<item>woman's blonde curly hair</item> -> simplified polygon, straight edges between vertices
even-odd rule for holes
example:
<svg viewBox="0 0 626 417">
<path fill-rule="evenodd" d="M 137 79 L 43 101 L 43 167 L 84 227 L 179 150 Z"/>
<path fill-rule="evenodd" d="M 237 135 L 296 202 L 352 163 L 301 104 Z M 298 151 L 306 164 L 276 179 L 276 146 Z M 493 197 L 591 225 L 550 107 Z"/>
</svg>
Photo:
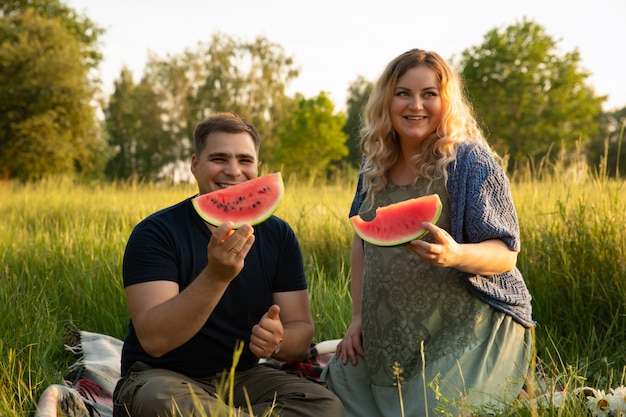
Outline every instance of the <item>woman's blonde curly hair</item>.
<svg viewBox="0 0 626 417">
<path fill-rule="evenodd" d="M 384 189 L 387 184 L 387 174 L 399 156 L 400 148 L 397 132 L 393 129 L 389 113 L 390 106 L 398 80 L 409 70 L 419 66 L 426 66 L 434 71 L 440 84 L 439 88 L 442 101 L 442 120 L 440 125 L 430 138 L 425 140 L 421 152 L 411 158 L 417 179 L 426 178 L 432 182 L 435 178 L 442 177 L 447 181 L 447 166 L 455 160 L 457 147 L 463 142 L 472 141 L 483 143 L 486 148 L 491 150 L 484 137 L 474 116 L 473 109 L 466 96 L 460 76 L 453 71 L 447 62 L 434 52 L 417 49 L 412 49 L 400 55 L 390 62 L 375 84 L 365 108 L 361 133 L 360 149 L 366 158 L 363 167 L 364 190 L 373 198 L 374 194 Z"/>
</svg>

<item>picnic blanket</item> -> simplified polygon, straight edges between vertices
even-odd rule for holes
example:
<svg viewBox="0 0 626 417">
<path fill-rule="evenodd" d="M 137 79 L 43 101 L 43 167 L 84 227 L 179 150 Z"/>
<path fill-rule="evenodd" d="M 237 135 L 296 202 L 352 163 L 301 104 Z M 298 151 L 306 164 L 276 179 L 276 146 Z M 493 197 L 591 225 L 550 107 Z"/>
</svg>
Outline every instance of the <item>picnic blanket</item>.
<svg viewBox="0 0 626 417">
<path fill-rule="evenodd" d="M 63 384 L 53 384 L 46 388 L 39 399 L 37 409 L 34 417 L 112 417 L 113 407 L 112 394 L 120 374 L 120 368 L 122 341 L 111 336 L 77 329 L 72 329 L 69 333 L 65 346 L 66 350 L 75 354 L 78 358 L 68 369 Z M 278 363 L 285 371 L 299 373 L 307 378 L 318 379 L 323 367 L 334 353 L 340 339 L 320 342 L 312 345 L 305 357 L 300 360 Z"/>
<path fill-rule="evenodd" d="M 69 367 L 64 379 L 64 384 L 54 384 L 46 388 L 39 400 L 35 417 L 111 417 L 113 409 L 112 394 L 120 374 L 120 366 L 122 341 L 108 335 L 74 329 L 69 333 L 65 349 L 77 355 L 78 359 Z"/>
</svg>

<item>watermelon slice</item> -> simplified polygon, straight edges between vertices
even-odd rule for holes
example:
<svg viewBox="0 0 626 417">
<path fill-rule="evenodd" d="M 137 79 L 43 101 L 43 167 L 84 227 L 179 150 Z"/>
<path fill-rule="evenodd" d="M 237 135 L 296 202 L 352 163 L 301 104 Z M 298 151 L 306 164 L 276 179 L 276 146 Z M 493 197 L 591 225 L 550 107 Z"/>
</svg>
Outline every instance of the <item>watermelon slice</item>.
<svg viewBox="0 0 626 417">
<path fill-rule="evenodd" d="M 365 221 L 358 215 L 352 216 L 350 219 L 357 235 L 365 241 L 378 246 L 393 246 L 406 243 L 424 236 L 428 232 L 421 226 L 422 222 L 436 223 L 441 214 L 442 204 L 438 193 L 407 200 L 376 209 L 375 217 L 370 221 Z"/>
<path fill-rule="evenodd" d="M 230 187 L 201 195 L 192 199 L 193 206 L 201 217 L 208 223 L 217 226 L 227 221 L 233 222 L 235 230 L 245 224 L 256 225 L 266 220 L 273 214 L 282 198 L 284 190 L 284 185 L 281 174 L 277 172 L 252 179 Z"/>
</svg>

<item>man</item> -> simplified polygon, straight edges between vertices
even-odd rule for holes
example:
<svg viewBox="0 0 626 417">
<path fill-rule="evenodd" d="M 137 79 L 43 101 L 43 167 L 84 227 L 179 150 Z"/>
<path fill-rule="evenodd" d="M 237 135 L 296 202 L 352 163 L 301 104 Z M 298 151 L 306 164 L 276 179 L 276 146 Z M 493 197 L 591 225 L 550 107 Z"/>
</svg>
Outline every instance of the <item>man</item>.
<svg viewBox="0 0 626 417">
<path fill-rule="evenodd" d="M 243 415 L 266 415 L 267 409 L 280 416 L 343 416 L 343 409 L 338 399 L 322 385 L 259 363 L 259 358 L 272 357 L 282 361 L 302 357 L 310 345 L 314 332 L 300 246 L 290 226 L 275 216 L 256 226 L 245 225 L 234 231 L 230 222 L 217 227 L 206 224 L 195 211 L 189 198 L 177 204 L 155 213 L 138 224 L 128 240 L 123 263 L 123 276 L 130 322 L 122 353 L 122 377 L 114 392 L 114 416 L 208 416 L 229 406 L 240 409 Z M 190 164 L 201 195 L 258 177 L 259 134 L 254 127 L 233 114 L 220 113 L 200 122 L 194 131 L 195 151 Z M 235 361 L 237 365 L 233 387 L 227 386 L 229 370 Z M 240 356 L 234 361 L 233 356 L 240 341 L 244 343 Z"/>
</svg>

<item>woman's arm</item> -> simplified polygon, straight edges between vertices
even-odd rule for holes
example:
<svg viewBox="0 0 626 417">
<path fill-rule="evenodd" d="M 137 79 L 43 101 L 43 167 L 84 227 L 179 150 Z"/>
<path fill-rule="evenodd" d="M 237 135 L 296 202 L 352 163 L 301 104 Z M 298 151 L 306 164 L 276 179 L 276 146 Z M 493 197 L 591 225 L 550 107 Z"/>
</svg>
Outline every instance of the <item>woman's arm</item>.
<svg viewBox="0 0 626 417">
<path fill-rule="evenodd" d="M 467 243 L 459 244 L 443 229 L 431 223 L 423 223 L 423 227 L 434 236 L 435 243 L 430 243 L 423 240 L 414 240 L 407 246 L 429 264 L 442 267 L 451 267 L 467 273 L 481 275 L 495 275 L 510 271 L 516 266 L 517 252 L 510 249 L 502 240 L 492 239 L 477 243 Z"/>
</svg>

